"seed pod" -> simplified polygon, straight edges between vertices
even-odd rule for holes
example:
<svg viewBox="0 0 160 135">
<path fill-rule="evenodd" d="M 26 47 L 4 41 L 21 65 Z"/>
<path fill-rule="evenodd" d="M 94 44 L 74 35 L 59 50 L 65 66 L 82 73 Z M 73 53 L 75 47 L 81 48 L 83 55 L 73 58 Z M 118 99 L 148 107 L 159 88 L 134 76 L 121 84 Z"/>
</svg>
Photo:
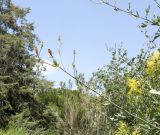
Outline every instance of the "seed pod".
<svg viewBox="0 0 160 135">
<path fill-rule="evenodd" d="M 52 57 L 53 57 L 51 49 L 48 49 L 48 54 Z"/>
<path fill-rule="evenodd" d="M 58 41 L 59 45 L 62 45 L 62 40 L 60 34 L 58 37 Z"/>
<path fill-rule="evenodd" d="M 39 51 L 37 47 L 35 47 L 35 52 L 38 57 L 39 53 L 38 55 Z"/>
<path fill-rule="evenodd" d="M 73 52 L 74 56 L 76 54 L 76 50 L 74 48 Z"/>
<path fill-rule="evenodd" d="M 41 48 L 43 48 L 44 44 L 44 42 L 41 43 Z"/>
</svg>

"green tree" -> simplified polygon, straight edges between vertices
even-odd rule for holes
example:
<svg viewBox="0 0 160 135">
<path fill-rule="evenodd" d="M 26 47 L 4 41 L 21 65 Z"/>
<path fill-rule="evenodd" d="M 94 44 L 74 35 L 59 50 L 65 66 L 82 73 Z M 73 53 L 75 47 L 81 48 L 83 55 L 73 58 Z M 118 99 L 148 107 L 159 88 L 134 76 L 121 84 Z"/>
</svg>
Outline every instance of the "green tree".
<svg viewBox="0 0 160 135">
<path fill-rule="evenodd" d="M 34 49 L 35 45 L 38 41 L 37 37 L 33 32 L 34 29 L 33 24 L 28 22 L 25 17 L 28 12 L 29 14 L 29 9 L 24 9 L 14 5 L 10 0 L 0 0 L 0 128 L 5 127 L 8 123 L 12 116 L 22 112 L 27 109 L 29 113 L 24 116 L 28 118 L 29 121 L 39 120 L 38 124 L 46 128 L 53 119 L 51 119 L 52 115 L 49 116 L 48 113 L 44 112 L 44 106 L 37 101 L 34 96 L 35 96 L 36 87 L 43 82 L 38 78 L 38 74 L 34 69 L 36 64 L 36 60 L 32 52 Z"/>
</svg>

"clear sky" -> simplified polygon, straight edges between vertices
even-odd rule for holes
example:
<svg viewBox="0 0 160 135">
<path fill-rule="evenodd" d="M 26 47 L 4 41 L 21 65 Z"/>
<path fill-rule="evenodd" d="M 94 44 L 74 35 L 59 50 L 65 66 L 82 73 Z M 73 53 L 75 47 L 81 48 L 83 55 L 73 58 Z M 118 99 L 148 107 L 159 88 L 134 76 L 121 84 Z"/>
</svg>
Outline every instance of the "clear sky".
<svg viewBox="0 0 160 135">
<path fill-rule="evenodd" d="M 144 36 L 137 27 L 142 21 L 131 17 L 125 14 L 113 11 L 114 10 L 107 6 L 106 5 L 94 4 L 89 0 L 13 0 L 15 4 L 16 4 L 22 7 L 31 7 L 31 13 L 27 17 L 28 20 L 35 23 L 35 32 L 41 40 L 45 42 L 45 46 L 42 53 L 42 57 L 49 60 L 47 56 L 47 48 L 51 48 L 55 54 L 53 55 L 57 56 L 56 52 L 58 47 L 57 43 L 57 39 L 59 34 L 61 35 L 63 44 L 62 47 L 62 58 L 66 67 L 71 69 L 72 59 L 73 57 L 72 52 L 75 48 L 77 52 L 76 61 L 77 68 L 79 72 L 84 73 L 87 78 L 100 67 L 108 63 L 110 58 L 110 54 L 106 51 L 105 42 L 109 46 L 114 46 L 116 42 L 117 45 L 123 42 L 123 46 L 128 49 L 130 56 L 136 55 L 139 51 L 140 47 L 141 49 L 147 41 Z M 46 74 L 48 79 L 58 82 L 61 81 L 68 81 L 68 76 L 61 72 L 56 69 L 49 68 Z M 152 4 L 153 0 L 130 0 L 134 9 L 139 10 L 141 14 L 144 14 L 144 8 L 151 4 L 153 11 L 155 8 Z M 123 1 L 124 0 L 119 0 L 119 4 L 123 7 L 127 8 L 127 4 L 129 0 Z"/>
</svg>

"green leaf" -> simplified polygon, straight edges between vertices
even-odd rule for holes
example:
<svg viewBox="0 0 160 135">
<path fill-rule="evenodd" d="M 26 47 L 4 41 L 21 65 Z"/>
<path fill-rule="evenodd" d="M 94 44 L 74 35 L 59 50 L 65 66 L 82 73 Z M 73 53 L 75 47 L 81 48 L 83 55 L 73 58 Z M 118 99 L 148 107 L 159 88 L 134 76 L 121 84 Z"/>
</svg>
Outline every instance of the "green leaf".
<svg viewBox="0 0 160 135">
<path fill-rule="evenodd" d="M 51 66 L 55 67 L 59 67 L 59 63 L 57 61 L 53 61 L 53 65 Z"/>
<path fill-rule="evenodd" d="M 147 24 L 143 23 L 142 24 L 140 27 L 143 28 L 147 27 Z"/>
</svg>

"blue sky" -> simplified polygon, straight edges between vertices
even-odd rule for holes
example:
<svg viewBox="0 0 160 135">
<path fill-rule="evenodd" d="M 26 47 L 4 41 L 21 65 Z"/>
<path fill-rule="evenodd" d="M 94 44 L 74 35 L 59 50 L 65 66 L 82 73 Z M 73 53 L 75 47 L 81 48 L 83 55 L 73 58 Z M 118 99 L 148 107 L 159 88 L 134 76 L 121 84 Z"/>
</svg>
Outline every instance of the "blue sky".
<svg viewBox="0 0 160 135">
<path fill-rule="evenodd" d="M 110 54 L 106 50 L 105 43 L 111 47 L 122 42 L 124 47 L 128 49 L 130 56 L 134 56 L 138 53 L 140 48 L 142 48 L 147 41 L 144 36 L 137 27 L 142 21 L 131 17 L 123 13 L 115 12 L 109 7 L 105 5 L 94 4 L 89 0 L 47 0 L 43 1 L 37 0 L 13 0 L 15 4 L 16 4 L 22 7 L 31 7 L 31 13 L 27 17 L 28 20 L 35 23 L 35 32 L 41 40 L 45 42 L 45 46 L 42 55 L 43 58 L 49 60 L 47 56 L 47 49 L 50 48 L 53 50 L 55 56 L 58 57 L 56 52 L 58 48 L 57 41 L 58 35 L 60 34 L 62 38 L 63 45 L 62 46 L 62 57 L 65 66 L 69 69 L 71 69 L 72 59 L 73 57 L 72 52 L 75 48 L 77 52 L 76 63 L 78 71 L 85 74 L 86 78 L 87 78 L 100 67 L 108 63 L 110 58 Z M 68 79 L 67 75 L 56 69 L 49 68 L 48 72 L 46 73 L 49 80 L 52 80 L 57 82 L 62 81 L 67 81 Z M 143 15 L 144 9 L 153 0 L 142 1 L 136 0 L 131 2 L 133 8 L 139 10 Z M 122 7 L 126 7 L 129 0 L 125 1 L 122 0 L 118 2 Z M 153 10 L 156 7 L 152 7 Z"/>
</svg>

